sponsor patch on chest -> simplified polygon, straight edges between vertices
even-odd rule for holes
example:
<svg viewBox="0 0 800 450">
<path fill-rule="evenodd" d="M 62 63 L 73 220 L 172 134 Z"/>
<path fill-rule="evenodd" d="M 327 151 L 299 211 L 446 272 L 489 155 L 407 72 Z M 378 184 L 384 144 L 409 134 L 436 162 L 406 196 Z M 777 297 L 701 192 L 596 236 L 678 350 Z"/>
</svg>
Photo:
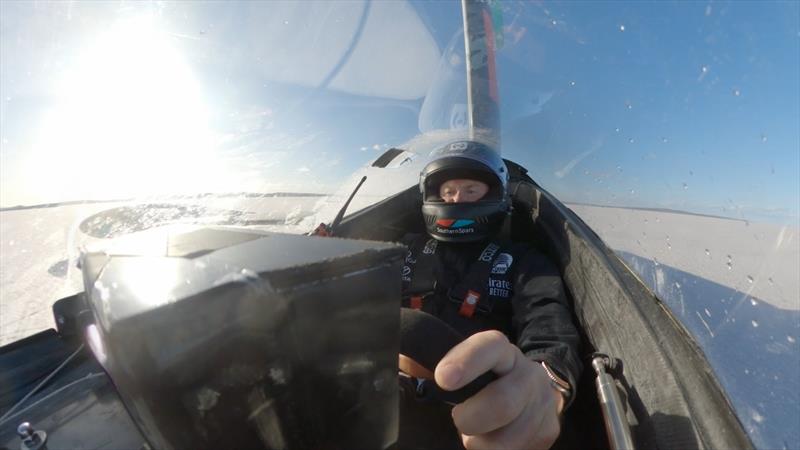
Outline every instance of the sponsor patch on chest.
<svg viewBox="0 0 800 450">
<path fill-rule="evenodd" d="M 423 254 L 430 255 L 435 253 L 437 248 L 438 242 L 438 241 L 434 239 L 429 239 L 426 243 L 423 249 Z"/>
<path fill-rule="evenodd" d="M 488 281 L 488 295 L 503 298 L 509 298 L 513 290 L 513 286 L 511 282 L 507 280 L 501 280 L 490 278 Z"/>
<path fill-rule="evenodd" d="M 502 275 L 506 274 L 513 262 L 513 258 L 510 254 L 506 253 L 500 253 L 495 260 L 491 272 L 493 274 L 497 274 Z"/>
</svg>

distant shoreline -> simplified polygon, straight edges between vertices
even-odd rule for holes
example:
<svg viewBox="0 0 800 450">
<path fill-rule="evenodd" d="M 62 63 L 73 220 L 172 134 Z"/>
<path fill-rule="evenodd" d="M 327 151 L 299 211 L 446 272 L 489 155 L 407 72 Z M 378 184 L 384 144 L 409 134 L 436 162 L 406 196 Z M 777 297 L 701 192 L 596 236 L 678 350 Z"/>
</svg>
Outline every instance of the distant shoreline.
<svg viewBox="0 0 800 450">
<path fill-rule="evenodd" d="M 745 223 L 751 222 L 750 220 L 744 219 L 718 215 L 705 214 L 679 210 L 675 210 L 666 208 L 657 208 L 641 207 L 625 206 L 603 205 L 589 203 L 573 202 L 564 202 L 565 206 L 574 205 L 594 207 L 605 208 L 612 208 L 632 210 L 636 210 L 680 214 L 695 216 L 704 217 L 737 221 Z"/>
<path fill-rule="evenodd" d="M 170 196 L 164 197 L 142 198 L 113 199 L 105 200 L 79 200 L 29 205 L 19 205 L 8 207 L 0 207 L 0 212 L 20 210 L 25 210 L 87 204 L 113 203 L 137 201 L 154 201 L 173 200 L 196 199 L 212 197 L 217 198 L 228 198 L 232 197 L 255 198 L 294 197 L 322 197 L 329 194 L 307 193 L 294 193 L 278 192 L 276 193 L 225 193 L 221 194 L 211 193 L 196 194 L 183 196 Z"/>
<path fill-rule="evenodd" d="M 294 193 L 290 192 L 260 193 L 241 192 L 239 193 L 208 193 L 146 198 L 133 198 L 98 200 L 79 200 L 28 205 L 19 205 L 8 207 L 0 207 L 0 212 L 37 209 L 50 208 L 65 206 L 109 203 L 132 202 L 137 201 L 150 203 L 167 200 L 185 200 L 211 198 L 279 198 L 302 197 L 323 197 L 330 194 L 314 193 Z M 611 208 L 657 212 L 695 216 L 735 221 L 743 223 L 750 223 L 754 220 L 726 216 L 691 212 L 687 211 L 664 208 L 658 208 L 612 205 L 565 201 L 564 204 L 568 206 L 572 205 L 602 208 Z"/>
</svg>

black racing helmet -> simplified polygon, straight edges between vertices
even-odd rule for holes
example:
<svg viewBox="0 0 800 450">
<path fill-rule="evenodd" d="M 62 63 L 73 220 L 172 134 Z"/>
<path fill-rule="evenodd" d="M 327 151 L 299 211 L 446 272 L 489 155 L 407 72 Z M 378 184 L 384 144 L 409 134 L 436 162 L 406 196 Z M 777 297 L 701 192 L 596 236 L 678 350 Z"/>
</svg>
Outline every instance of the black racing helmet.
<svg viewBox="0 0 800 450">
<path fill-rule="evenodd" d="M 484 144 L 473 141 L 457 141 L 448 144 L 432 153 L 432 160 L 423 169 L 420 175 L 420 188 L 423 202 L 422 211 L 428 233 L 437 240 L 447 242 L 472 242 L 484 240 L 497 232 L 510 210 L 510 202 L 507 191 L 508 181 L 508 170 L 503 160 L 496 151 Z M 465 203 L 445 203 L 440 196 L 440 187 L 444 182 L 453 179 L 471 179 L 484 182 L 490 187 L 487 193 L 480 201 Z"/>
</svg>

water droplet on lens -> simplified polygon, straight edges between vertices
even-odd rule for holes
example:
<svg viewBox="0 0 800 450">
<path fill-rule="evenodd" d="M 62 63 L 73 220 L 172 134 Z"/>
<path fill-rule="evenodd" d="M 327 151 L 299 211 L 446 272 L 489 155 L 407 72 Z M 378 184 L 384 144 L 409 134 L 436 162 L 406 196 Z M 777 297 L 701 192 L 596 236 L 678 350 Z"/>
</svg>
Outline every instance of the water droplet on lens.
<svg viewBox="0 0 800 450">
<path fill-rule="evenodd" d="M 761 136 L 761 141 L 762 143 L 766 143 L 768 139 L 766 135 L 762 133 Z"/>
<path fill-rule="evenodd" d="M 668 250 L 671 250 L 671 245 L 668 241 L 667 243 L 667 246 Z"/>
<path fill-rule="evenodd" d="M 662 138 L 662 143 L 667 143 L 668 141 L 669 140 L 665 137 Z"/>
<path fill-rule="evenodd" d="M 758 303 L 755 299 L 751 298 L 750 301 L 751 305 L 753 306 L 757 306 L 758 304 Z"/>
<path fill-rule="evenodd" d="M 709 249 L 705 249 L 705 254 L 710 257 L 711 254 L 710 253 Z"/>
<path fill-rule="evenodd" d="M 556 20 L 552 20 L 551 23 L 554 27 L 555 26 L 557 25 L 557 21 Z"/>
<path fill-rule="evenodd" d="M 646 224 L 648 223 L 648 219 L 646 217 L 644 220 L 645 225 Z"/>
<path fill-rule="evenodd" d="M 619 30 L 621 31 L 619 32 L 623 32 L 625 31 L 625 27 L 624 25 L 620 25 Z"/>
<path fill-rule="evenodd" d="M 622 172 L 622 170 L 621 166 L 617 165 L 619 166 L 616 166 L 617 171 Z"/>
<path fill-rule="evenodd" d="M 630 138 L 629 141 L 629 143 L 633 144 L 635 142 L 634 138 Z"/>
<path fill-rule="evenodd" d="M 706 308 L 705 307 L 704 311 L 708 318 L 709 317 L 710 319 L 711 315 L 710 311 Z"/>
<path fill-rule="evenodd" d="M 758 327 L 759 325 L 757 321 L 753 320 L 752 319 L 751 323 L 753 327 Z"/>
<path fill-rule="evenodd" d="M 772 277 L 768 278 L 768 282 L 771 284 L 774 284 L 774 282 L 772 278 L 770 278 Z"/>
<path fill-rule="evenodd" d="M 621 129 L 617 127 L 616 129 L 615 127 L 615 132 L 619 133 L 621 130 Z"/>
<path fill-rule="evenodd" d="M 289 21 L 288 20 L 284 20 L 284 25 L 288 25 L 289 23 Z"/>
<path fill-rule="evenodd" d="M 570 84 L 570 86 L 575 86 L 576 84 L 576 82 L 575 81 L 571 81 Z"/>
<path fill-rule="evenodd" d="M 701 72 L 703 73 L 707 73 L 708 71 L 708 67 L 706 66 L 702 66 L 701 68 Z"/>
<path fill-rule="evenodd" d="M 732 270 L 732 264 L 729 260 L 726 265 L 727 265 L 728 270 Z"/>
<path fill-rule="evenodd" d="M 740 90 L 738 89 L 734 89 L 733 91 L 733 95 L 739 97 L 741 94 Z"/>
<path fill-rule="evenodd" d="M 787 341 L 791 343 L 795 343 L 796 341 L 796 339 L 795 338 L 791 336 L 787 336 Z"/>
<path fill-rule="evenodd" d="M 754 278 L 752 276 L 748 275 L 747 274 L 747 279 L 750 284 L 752 284 L 754 282 Z"/>
<path fill-rule="evenodd" d="M 688 184 L 684 182 L 685 183 L 682 183 L 683 188 L 684 190 L 688 190 Z"/>
<path fill-rule="evenodd" d="M 633 196 L 635 194 L 635 190 L 632 189 L 630 192 Z"/>
</svg>

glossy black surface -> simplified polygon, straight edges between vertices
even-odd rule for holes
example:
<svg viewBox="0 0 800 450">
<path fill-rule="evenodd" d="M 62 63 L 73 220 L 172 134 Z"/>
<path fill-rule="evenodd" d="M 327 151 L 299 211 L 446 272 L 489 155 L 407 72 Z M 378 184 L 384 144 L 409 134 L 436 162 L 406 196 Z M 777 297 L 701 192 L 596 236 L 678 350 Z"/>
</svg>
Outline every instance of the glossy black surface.
<svg viewBox="0 0 800 450">
<path fill-rule="evenodd" d="M 184 256 L 145 256 L 92 253 L 85 255 L 87 300 L 97 319 L 98 338 L 91 345 L 109 373 L 134 418 L 154 448 L 355 448 L 384 448 L 396 440 L 397 391 L 396 380 L 399 326 L 399 265 L 405 250 L 392 244 L 300 236 L 206 229 L 187 234 L 167 236 L 167 249 L 164 253 Z"/>
<path fill-rule="evenodd" d="M 21 440 L 17 435 L 18 424 L 28 422 L 36 429 L 47 433 L 47 446 L 48 450 L 71 449 L 140 449 L 146 442 L 130 418 L 111 381 L 87 349 L 81 352 L 48 383 L 0 423 L 0 449 L 20 449 Z M 51 329 L 0 349 L 0 411 L 5 413 L 77 348 L 78 342 L 64 339 Z"/>
</svg>

